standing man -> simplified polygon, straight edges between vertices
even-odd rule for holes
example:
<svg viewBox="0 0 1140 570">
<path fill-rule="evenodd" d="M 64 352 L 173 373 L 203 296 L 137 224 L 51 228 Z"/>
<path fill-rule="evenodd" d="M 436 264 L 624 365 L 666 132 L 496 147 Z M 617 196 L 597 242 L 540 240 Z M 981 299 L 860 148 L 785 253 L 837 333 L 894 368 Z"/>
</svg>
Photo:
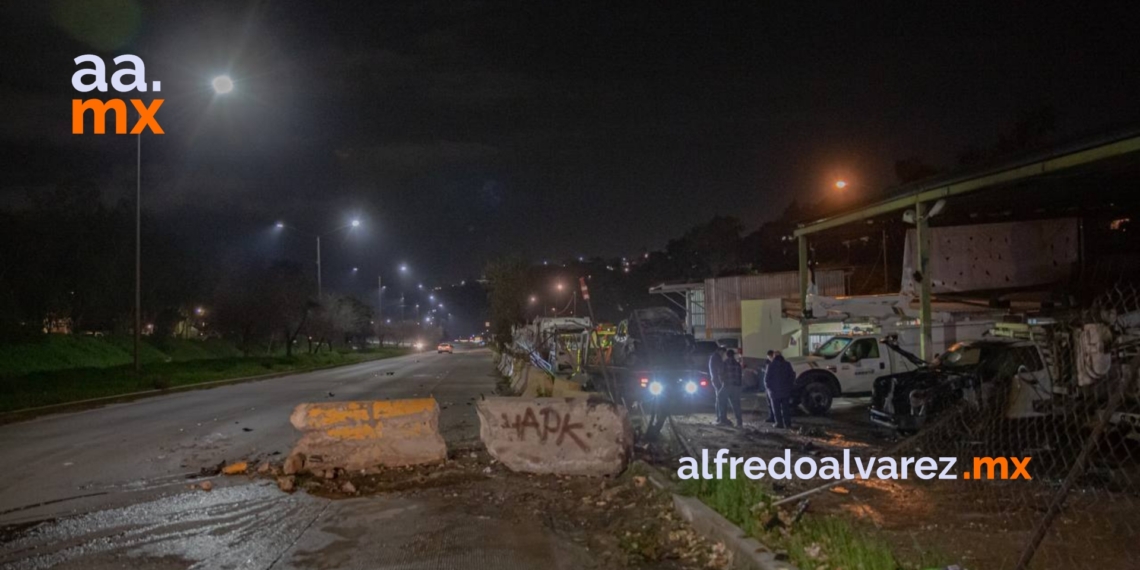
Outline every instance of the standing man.
<svg viewBox="0 0 1140 570">
<path fill-rule="evenodd" d="M 764 382 L 773 406 L 776 428 L 785 429 L 791 429 L 791 407 L 790 400 L 795 379 L 795 373 L 790 363 L 786 361 L 780 352 L 776 351 L 767 368 Z"/>
<path fill-rule="evenodd" d="M 722 370 L 722 380 L 723 386 L 717 393 L 717 407 L 721 414 L 725 425 L 732 425 L 725 416 L 727 411 L 726 405 L 731 403 L 736 421 L 736 426 L 743 428 L 741 401 L 742 381 L 743 370 L 741 363 L 737 360 L 735 351 L 731 349 L 727 351 Z"/>
<path fill-rule="evenodd" d="M 776 351 L 768 350 L 766 356 L 766 362 L 764 384 L 765 392 L 769 407 L 769 414 L 765 422 L 771 424 L 776 423 L 776 411 L 775 413 L 776 404 L 772 397 L 772 389 L 767 384 L 767 371 L 770 367 Z"/>
<path fill-rule="evenodd" d="M 723 406 L 720 394 L 723 388 L 723 374 L 725 354 L 725 349 L 719 345 L 716 350 L 710 355 L 708 363 L 708 368 L 710 379 L 716 393 L 716 421 L 717 425 L 727 425 L 726 411 Z"/>
</svg>

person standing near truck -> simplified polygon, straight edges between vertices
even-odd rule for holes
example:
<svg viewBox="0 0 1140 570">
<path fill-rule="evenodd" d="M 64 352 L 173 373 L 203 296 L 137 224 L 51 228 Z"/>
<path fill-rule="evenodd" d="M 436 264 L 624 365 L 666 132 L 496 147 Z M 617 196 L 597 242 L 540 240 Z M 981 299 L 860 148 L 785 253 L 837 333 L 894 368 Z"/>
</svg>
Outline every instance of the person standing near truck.
<svg viewBox="0 0 1140 570">
<path fill-rule="evenodd" d="M 708 370 L 711 382 L 716 393 L 716 422 L 718 426 L 727 424 L 726 411 L 723 407 L 720 396 L 723 386 L 723 374 L 725 355 L 725 347 L 718 346 L 715 351 L 710 354 L 708 365 Z"/>
<path fill-rule="evenodd" d="M 733 425 L 727 419 L 727 405 L 731 403 L 736 421 L 736 427 L 743 427 L 741 399 L 743 369 L 741 363 L 737 360 L 735 351 L 730 349 L 726 354 L 722 369 L 722 388 L 717 391 L 717 407 L 720 412 L 724 425 Z"/>
<path fill-rule="evenodd" d="M 766 390 L 772 403 L 776 428 L 785 429 L 791 429 L 791 403 L 792 389 L 795 381 L 796 375 L 790 363 L 784 358 L 780 352 L 776 351 L 766 370 L 764 382 Z"/>
<path fill-rule="evenodd" d="M 765 374 L 765 380 L 764 384 L 765 392 L 765 396 L 769 405 L 768 407 L 769 411 L 768 417 L 765 421 L 766 423 L 775 424 L 776 422 L 776 404 L 773 399 L 771 391 L 767 385 L 767 374 Z M 775 354 L 775 350 L 768 350 L 766 354 L 766 360 L 765 373 L 766 373 L 771 364 Z"/>
</svg>

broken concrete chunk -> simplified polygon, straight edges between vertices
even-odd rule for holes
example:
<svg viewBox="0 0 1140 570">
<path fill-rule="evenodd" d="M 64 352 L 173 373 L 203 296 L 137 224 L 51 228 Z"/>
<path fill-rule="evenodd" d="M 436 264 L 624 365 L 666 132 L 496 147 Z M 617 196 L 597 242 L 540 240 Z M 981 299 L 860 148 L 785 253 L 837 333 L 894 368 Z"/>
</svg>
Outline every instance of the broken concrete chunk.
<svg viewBox="0 0 1140 570">
<path fill-rule="evenodd" d="M 446 446 L 439 432 L 439 406 L 433 398 L 300 404 L 289 418 L 293 426 L 304 433 L 294 449 L 294 453 L 302 453 L 309 457 L 309 463 L 319 463 L 322 469 L 337 468 L 354 471 L 377 466 L 407 466 L 446 460 Z M 308 470 L 314 470 L 314 465 L 307 465 Z M 314 460 L 319 454 L 321 462 Z"/>
<path fill-rule="evenodd" d="M 304 453 L 295 452 L 290 454 L 286 459 L 283 466 L 283 473 L 288 476 L 300 473 L 304 470 L 305 466 L 306 457 Z"/>
<path fill-rule="evenodd" d="M 295 476 L 285 476 L 277 478 L 277 483 L 280 490 L 287 493 L 292 492 L 295 488 Z"/>
<path fill-rule="evenodd" d="M 586 397 L 556 398 L 524 398 L 492 397 L 477 402 L 477 409 L 480 419 L 480 436 L 490 455 L 514 471 L 566 475 L 608 476 L 620 474 L 628 464 L 633 440 L 633 433 L 625 409 L 610 403 Z"/>
</svg>

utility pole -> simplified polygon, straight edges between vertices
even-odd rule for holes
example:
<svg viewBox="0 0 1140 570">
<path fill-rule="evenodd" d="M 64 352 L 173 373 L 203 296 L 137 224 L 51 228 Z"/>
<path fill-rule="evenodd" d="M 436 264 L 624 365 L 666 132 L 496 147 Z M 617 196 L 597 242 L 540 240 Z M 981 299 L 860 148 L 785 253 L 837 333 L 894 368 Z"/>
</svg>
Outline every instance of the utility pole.
<svg viewBox="0 0 1140 570">
<path fill-rule="evenodd" d="M 316 235 L 316 260 L 317 274 L 318 296 L 318 302 L 322 295 L 321 268 L 321 244 L 320 235 Z"/>
<path fill-rule="evenodd" d="M 882 252 L 883 260 L 884 282 L 884 293 L 890 293 L 888 253 L 887 239 L 887 232 L 885 227 L 882 231 Z"/>
<path fill-rule="evenodd" d="M 382 318 L 383 292 L 382 277 L 378 275 L 378 297 L 377 318 L 377 322 L 380 322 Z"/>
<path fill-rule="evenodd" d="M 136 184 L 136 220 L 135 283 L 134 332 L 134 368 L 136 380 L 141 382 L 140 344 L 141 340 L 141 131 L 137 139 Z"/>
</svg>

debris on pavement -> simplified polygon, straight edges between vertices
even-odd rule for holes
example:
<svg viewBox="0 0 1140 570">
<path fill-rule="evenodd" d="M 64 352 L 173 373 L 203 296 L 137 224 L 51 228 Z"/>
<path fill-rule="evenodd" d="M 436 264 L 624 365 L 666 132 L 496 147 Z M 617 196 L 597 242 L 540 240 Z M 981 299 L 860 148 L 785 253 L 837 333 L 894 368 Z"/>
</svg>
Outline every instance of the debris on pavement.
<svg viewBox="0 0 1140 570">
<path fill-rule="evenodd" d="M 213 483 L 207 480 L 202 482 L 197 485 L 202 490 L 207 492 L 211 491 L 213 487 Z"/>
<path fill-rule="evenodd" d="M 285 475 L 294 475 L 300 473 L 305 467 L 306 456 L 302 453 L 291 453 L 285 460 L 283 464 L 282 470 Z"/>
<path fill-rule="evenodd" d="M 222 469 L 222 473 L 226 475 L 235 475 L 245 473 L 248 471 L 248 463 L 244 461 L 240 461 L 232 464 L 227 465 Z"/>
<path fill-rule="evenodd" d="M 226 463 L 224 460 L 215 465 L 206 467 L 202 467 L 199 471 L 198 475 L 201 477 L 210 477 L 215 476 L 221 474 L 222 470 L 225 467 Z"/>
<path fill-rule="evenodd" d="M 284 492 L 289 493 L 293 492 L 295 488 L 295 476 L 290 475 L 288 476 L 278 477 L 276 481 L 278 486 L 280 490 Z"/>
<path fill-rule="evenodd" d="M 273 478 L 281 491 L 289 493 L 299 490 L 332 500 L 378 495 L 395 495 L 429 501 L 438 501 L 480 519 L 496 519 L 514 525 L 542 527 L 598 554 L 602 567 L 729 568 L 732 554 L 722 545 L 706 540 L 674 513 L 671 495 L 648 484 L 645 475 L 630 470 L 617 477 L 606 478 L 515 473 L 492 458 L 482 447 L 452 450 L 447 459 L 439 463 L 399 467 L 377 467 L 361 470 L 338 470 L 330 480 L 327 468 L 314 472 L 298 467 L 301 458 L 291 456 L 296 474 Z"/>
</svg>

